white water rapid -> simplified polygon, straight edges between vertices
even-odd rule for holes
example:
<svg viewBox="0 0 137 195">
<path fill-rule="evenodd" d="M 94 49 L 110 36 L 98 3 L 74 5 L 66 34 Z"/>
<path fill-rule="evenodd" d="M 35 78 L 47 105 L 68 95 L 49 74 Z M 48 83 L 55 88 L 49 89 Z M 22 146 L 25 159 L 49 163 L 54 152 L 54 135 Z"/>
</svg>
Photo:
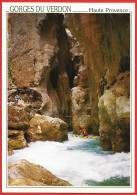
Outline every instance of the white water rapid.
<svg viewBox="0 0 137 195">
<path fill-rule="evenodd" d="M 60 178 L 70 182 L 73 186 L 84 186 L 88 185 L 85 181 L 91 181 L 102 182 L 111 178 L 116 177 L 118 178 L 123 177 L 130 177 L 130 153 L 120 153 L 112 154 L 109 152 L 103 152 L 101 147 L 99 143 L 99 139 L 95 140 L 93 139 L 89 139 L 73 138 L 69 132 L 69 140 L 62 143 L 47 141 L 44 142 L 40 141 L 29 143 L 29 147 L 19 150 L 14 150 L 14 154 L 8 157 L 9 164 L 10 163 L 14 162 L 20 159 L 25 159 L 32 163 L 35 163 L 41 165 L 48 170 L 53 174 Z"/>
</svg>

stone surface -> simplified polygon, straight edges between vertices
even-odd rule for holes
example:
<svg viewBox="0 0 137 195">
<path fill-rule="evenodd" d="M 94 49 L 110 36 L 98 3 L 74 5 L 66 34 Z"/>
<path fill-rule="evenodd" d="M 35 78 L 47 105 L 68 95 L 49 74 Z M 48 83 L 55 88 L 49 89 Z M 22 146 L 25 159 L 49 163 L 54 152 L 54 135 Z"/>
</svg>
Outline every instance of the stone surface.
<svg viewBox="0 0 137 195">
<path fill-rule="evenodd" d="M 68 182 L 64 180 L 58 178 L 50 172 L 43 167 L 39 165 L 31 163 L 26 160 L 20 160 L 16 162 L 9 165 L 8 166 L 8 185 L 11 186 L 70 186 L 72 185 Z"/>
<path fill-rule="evenodd" d="M 73 82 L 70 78 L 69 80 L 68 73 L 71 77 L 71 71 L 69 70 L 70 64 L 70 59 L 68 39 L 63 22 L 63 15 L 61 14 L 9 14 L 8 19 L 8 26 L 10 26 L 8 33 L 9 44 L 8 47 L 8 57 L 9 80 L 9 93 L 8 102 L 13 101 L 14 97 L 17 93 L 17 89 L 20 96 L 23 97 L 24 102 L 29 104 L 39 112 L 45 115 L 53 117 L 59 117 L 67 122 L 71 124 L 70 117 L 69 120 L 64 116 L 70 115 L 71 109 L 71 103 L 70 96 L 71 92 L 69 84 Z M 13 87 L 16 87 L 16 91 L 13 91 Z M 61 103 L 64 106 L 61 109 Z M 14 86 L 11 86 L 13 82 Z M 64 84 L 63 86 L 62 81 Z"/>
<path fill-rule="evenodd" d="M 14 153 L 11 147 L 8 145 L 8 154 L 9 156 L 13 154 L 14 154 Z"/>
<path fill-rule="evenodd" d="M 30 124 L 30 128 L 26 131 L 27 141 L 31 142 L 34 141 L 38 140 L 49 141 L 63 141 L 68 139 L 67 134 L 67 124 L 65 122 L 58 118 L 53 118 L 48 116 L 40 115 L 36 114 L 32 120 L 31 118 Z"/>
<path fill-rule="evenodd" d="M 102 95 L 99 101 L 99 109 L 100 129 L 99 127 L 100 134 L 100 138 L 101 144 L 104 150 L 111 150 L 114 152 L 130 151 L 130 102 L 129 89 L 130 85 L 129 78 L 129 71 L 127 71 L 127 72 L 119 74 L 119 75 L 115 84 L 111 89 L 107 90 L 106 89 L 103 95 Z M 125 80 L 124 82 L 122 81 Z"/>
<path fill-rule="evenodd" d="M 24 136 L 25 131 L 24 133 L 24 131 L 12 130 L 8 130 L 8 144 L 9 148 L 13 149 L 11 150 L 20 149 L 28 146 L 27 142 Z"/>
<path fill-rule="evenodd" d="M 69 124 L 71 118 L 68 117 L 71 116 L 71 92 L 69 84 L 69 78 L 66 72 L 62 72 L 62 73 L 58 75 L 57 87 L 59 99 L 60 101 L 60 118 Z"/>
<path fill-rule="evenodd" d="M 90 132 L 91 126 L 90 107 L 89 103 L 88 90 L 79 86 L 77 87 L 72 88 L 72 122 L 73 132 L 77 134 L 81 134 L 81 130 L 84 128 L 89 132 Z"/>
<path fill-rule="evenodd" d="M 14 129 L 23 130 L 27 130 L 29 126 L 29 122 L 32 117 L 33 117 L 34 113 L 30 108 L 25 106 L 25 107 L 16 106 L 15 104 L 8 104 L 8 125 L 9 129 L 13 129 L 16 130 Z"/>
<path fill-rule="evenodd" d="M 81 86 L 80 79 L 81 81 L 87 78 L 87 81 L 85 80 L 85 89 L 87 86 L 89 90 L 88 95 L 89 95 L 91 112 L 90 111 L 91 123 L 91 129 L 92 133 L 99 134 L 101 135 L 101 142 L 104 150 L 122 151 L 123 150 L 129 151 L 129 137 L 130 139 L 129 130 L 129 120 L 128 116 L 125 116 L 127 111 L 129 107 L 130 96 L 129 81 L 130 76 L 128 76 L 129 72 L 125 76 L 126 71 L 130 71 L 130 19 L 128 15 L 121 15 L 117 14 L 113 15 L 97 14 L 65 14 L 65 23 L 70 30 L 72 34 L 77 40 L 79 44 L 80 52 L 83 53 L 83 64 L 85 67 L 87 73 L 87 77 L 83 75 L 83 79 L 81 78 L 82 74 L 77 72 L 74 81 L 75 86 Z M 116 113 L 115 113 L 117 120 L 115 124 L 117 127 L 114 129 L 120 129 L 119 133 L 114 133 L 115 137 L 116 135 L 117 145 L 115 140 L 110 140 L 110 135 L 112 131 L 111 126 L 108 124 L 111 119 L 114 126 L 113 109 L 115 109 L 115 104 L 117 104 Z M 100 108 L 101 99 L 104 99 L 104 101 L 108 101 L 111 106 L 107 106 L 107 110 L 108 114 L 105 120 L 100 112 Z M 121 122 L 126 126 L 127 130 L 126 131 L 124 125 L 121 126 Z M 113 96 L 117 99 L 112 102 Z M 121 120 L 119 115 L 124 115 Z M 125 143 L 126 147 L 121 145 Z M 77 127 L 77 122 L 75 119 L 76 125 Z M 117 82 L 117 85 L 114 84 Z M 78 69 L 80 70 L 80 66 Z"/>
<path fill-rule="evenodd" d="M 47 185 L 41 182 L 35 181 L 28 178 L 27 178 L 22 177 L 18 178 L 10 180 L 8 185 L 11 186 L 47 186 Z"/>
</svg>

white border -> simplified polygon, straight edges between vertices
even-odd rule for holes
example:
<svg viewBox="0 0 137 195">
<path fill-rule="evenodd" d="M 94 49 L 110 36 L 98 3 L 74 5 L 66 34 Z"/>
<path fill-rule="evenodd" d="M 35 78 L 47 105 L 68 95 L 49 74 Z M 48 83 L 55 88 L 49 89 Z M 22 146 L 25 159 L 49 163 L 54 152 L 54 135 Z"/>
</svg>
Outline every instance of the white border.
<svg viewBox="0 0 137 195">
<path fill-rule="evenodd" d="M 135 192 L 135 158 L 134 160 L 135 154 L 135 138 L 134 140 L 135 134 L 135 4 L 133 3 L 54 3 L 54 6 L 65 6 L 63 5 L 68 6 L 72 5 L 72 12 L 76 11 L 78 12 L 87 10 L 91 7 L 96 9 L 101 8 L 105 10 L 106 7 L 109 7 L 111 9 L 128 9 L 128 13 L 132 14 L 132 24 L 131 28 L 132 28 L 130 32 L 132 32 L 131 37 L 131 52 L 132 50 L 131 63 L 132 69 L 131 82 L 132 88 L 131 86 L 132 100 L 131 98 L 132 106 L 132 141 L 131 146 L 132 150 L 131 163 L 132 168 L 131 172 L 132 176 L 132 186 L 128 187 L 94 187 L 53 187 L 23 187 L 6 187 L 7 180 L 6 171 L 7 173 L 6 157 L 7 159 L 6 146 L 7 142 L 6 131 L 6 126 L 7 120 L 6 111 L 7 107 L 6 84 L 7 80 L 6 76 L 7 56 L 6 46 L 7 42 L 6 37 L 7 23 L 6 19 L 7 19 L 6 13 L 10 11 L 10 7 L 11 5 L 16 6 L 33 5 L 34 6 L 38 5 L 38 6 L 42 5 L 47 6 L 53 6 L 53 3 L 46 3 L 42 2 L 44 3 L 2 3 L 2 192 L 19 192 L 24 193 L 22 192 L 45 193 L 105 193 L 131 193 Z"/>
</svg>

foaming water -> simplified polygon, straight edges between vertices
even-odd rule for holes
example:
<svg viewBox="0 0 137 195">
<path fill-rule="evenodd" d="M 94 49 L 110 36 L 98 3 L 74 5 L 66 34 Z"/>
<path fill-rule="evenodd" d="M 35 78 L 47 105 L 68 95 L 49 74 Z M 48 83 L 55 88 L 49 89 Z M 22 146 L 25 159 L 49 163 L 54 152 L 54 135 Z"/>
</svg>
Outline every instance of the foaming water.
<svg viewBox="0 0 137 195">
<path fill-rule="evenodd" d="M 9 164 L 10 163 L 14 162 L 20 159 L 25 159 L 30 162 L 38 164 L 42 166 L 60 178 L 69 181 L 72 185 L 77 186 L 98 185 L 102 184 L 107 186 L 106 182 L 113 186 L 113 180 L 118 186 L 124 180 L 126 180 L 123 185 L 130 185 L 130 153 L 117 153 L 112 155 L 110 152 L 103 152 L 99 142 L 99 138 L 97 139 L 89 139 L 73 138 L 69 132 L 69 140 L 62 143 L 48 141 L 44 142 L 40 141 L 34 142 L 30 142 L 29 147 L 19 150 L 14 150 L 14 154 L 8 157 Z"/>
</svg>

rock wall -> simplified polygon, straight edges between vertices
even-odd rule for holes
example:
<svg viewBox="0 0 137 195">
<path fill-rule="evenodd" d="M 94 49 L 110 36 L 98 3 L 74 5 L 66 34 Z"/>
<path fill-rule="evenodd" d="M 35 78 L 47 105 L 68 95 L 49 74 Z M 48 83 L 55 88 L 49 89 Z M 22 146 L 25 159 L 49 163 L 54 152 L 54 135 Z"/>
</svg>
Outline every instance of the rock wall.
<svg viewBox="0 0 137 195">
<path fill-rule="evenodd" d="M 54 117 L 59 117 L 66 121 L 65 115 L 70 115 L 69 110 L 71 110 L 71 99 L 70 101 L 71 93 L 69 83 L 69 78 L 66 71 L 66 68 L 69 64 L 69 60 L 70 60 L 68 44 L 66 33 L 63 24 L 63 15 L 55 14 L 10 14 L 8 18 L 10 28 L 8 36 L 8 62 L 9 92 L 9 101 L 13 101 L 14 96 L 18 93 L 22 97 L 24 101 L 31 104 L 35 109 L 40 111 L 42 114 Z M 63 106 L 62 108 L 61 103 Z"/>
<path fill-rule="evenodd" d="M 130 112 L 129 108 L 130 104 L 130 37 L 130 21 L 129 14 L 65 14 L 65 23 L 73 35 L 77 40 L 82 53 L 83 53 L 84 63 L 79 68 L 78 76 L 82 82 L 82 80 L 87 79 L 86 85 L 83 87 L 80 82 L 79 84 L 76 77 L 75 82 L 78 86 L 72 89 L 72 105 L 73 103 L 72 113 L 74 113 L 73 122 L 74 128 L 80 125 L 80 129 L 84 127 L 80 123 L 80 121 L 83 125 L 82 118 L 90 116 L 86 121 L 88 125 L 85 122 L 85 127 L 89 126 L 91 131 L 95 134 L 100 134 L 100 138 L 101 144 L 104 150 L 122 151 L 130 151 Z M 85 69 L 86 74 L 84 75 L 80 69 Z M 88 91 L 86 96 L 84 91 Z M 89 101 L 86 100 L 89 95 Z"/>
<path fill-rule="evenodd" d="M 71 118 L 69 118 L 71 110 L 71 94 L 69 77 L 66 69 L 69 66 L 70 60 L 68 40 L 63 22 L 63 15 L 55 14 L 9 14 L 8 17 L 8 86 L 8 115 L 9 141 L 8 139 L 9 147 L 9 154 L 12 154 L 12 149 L 18 149 L 27 146 L 27 142 L 39 140 L 46 140 L 63 141 L 67 139 L 68 126 L 71 130 Z M 37 126 L 42 129 L 40 134 L 35 124 L 37 120 L 35 114 L 37 113 L 44 117 L 51 116 L 45 121 L 47 122 L 41 120 Z M 20 96 L 23 102 L 22 106 L 14 104 L 14 98 L 17 94 Z M 47 124 L 47 128 L 42 128 L 46 126 Z"/>
<path fill-rule="evenodd" d="M 129 86 L 130 80 L 130 73 L 131 72 L 127 71 L 118 75 L 117 80 L 113 87 L 109 89 L 104 91 L 104 94 L 100 97 L 99 102 L 99 112 L 100 126 L 99 130 L 100 134 L 100 140 L 105 151 L 106 150 L 111 150 L 115 152 L 128 151 L 130 150 L 130 93 L 129 95 L 130 89 L 130 84 Z"/>
</svg>

